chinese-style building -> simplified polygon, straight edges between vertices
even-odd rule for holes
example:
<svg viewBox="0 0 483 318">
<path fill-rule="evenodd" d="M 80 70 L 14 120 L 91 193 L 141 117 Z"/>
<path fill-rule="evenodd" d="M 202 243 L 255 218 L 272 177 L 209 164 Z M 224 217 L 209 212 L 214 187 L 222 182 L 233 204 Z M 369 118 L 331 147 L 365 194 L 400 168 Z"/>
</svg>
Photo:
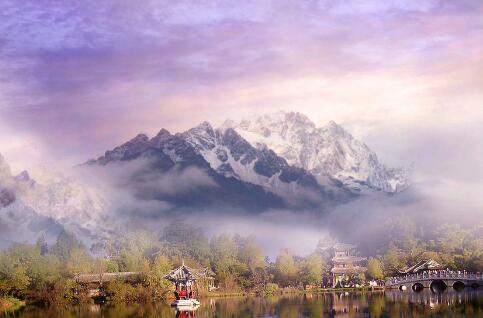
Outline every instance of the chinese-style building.
<svg viewBox="0 0 483 318">
<path fill-rule="evenodd" d="M 367 271 L 367 268 L 363 265 L 367 259 L 357 255 L 357 246 L 349 244 L 338 243 L 333 246 L 333 253 L 331 273 L 333 287 L 344 287 L 346 283 L 355 277 Z"/>
<path fill-rule="evenodd" d="M 426 260 L 422 260 L 414 265 L 401 270 L 399 270 L 399 274 L 402 275 L 418 274 L 419 273 L 431 271 L 437 271 L 444 270 L 444 266 L 431 259 L 424 259 Z"/>
<path fill-rule="evenodd" d="M 206 268 L 200 269 L 194 269 L 187 266 L 183 263 L 179 268 L 175 269 L 165 276 L 164 278 L 174 283 L 175 285 L 175 292 L 174 292 L 176 299 L 172 305 L 181 306 L 190 306 L 199 305 L 199 303 L 196 299 L 200 286 L 199 286 L 202 281 L 208 284 L 208 287 L 213 286 L 214 280 L 214 274 L 211 270 Z"/>
</svg>

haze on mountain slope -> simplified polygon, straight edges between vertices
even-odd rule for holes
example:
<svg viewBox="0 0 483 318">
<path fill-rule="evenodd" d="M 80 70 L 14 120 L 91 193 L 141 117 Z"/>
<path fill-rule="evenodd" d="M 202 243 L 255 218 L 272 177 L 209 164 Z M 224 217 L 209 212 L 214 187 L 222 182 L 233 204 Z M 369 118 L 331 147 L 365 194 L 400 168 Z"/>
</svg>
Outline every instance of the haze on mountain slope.
<svg viewBox="0 0 483 318">
<path fill-rule="evenodd" d="M 321 218 L 340 205 L 348 204 L 362 196 L 396 194 L 409 186 L 402 169 L 389 169 L 379 162 L 375 153 L 333 122 L 319 129 L 306 117 L 298 113 L 277 113 L 239 122 L 227 121 L 217 129 L 206 121 L 182 133 L 172 134 L 163 128 L 152 139 L 142 133 L 96 159 L 92 159 L 68 172 L 52 174 L 43 182 L 33 181 L 26 171 L 14 179 L 5 161 L 0 170 L 5 177 L 0 180 L 3 206 L 0 210 L 0 225 L 12 229 L 27 218 L 32 220 L 15 241 L 31 240 L 42 234 L 51 237 L 63 227 L 89 242 L 119 234 L 127 228 L 149 226 L 156 228 L 173 217 L 185 215 L 186 220 L 199 220 L 200 216 L 216 225 L 224 219 L 237 218 L 240 224 L 250 224 L 253 219 L 266 226 L 283 227 L 288 222 L 302 226 L 315 220 L 320 224 Z M 321 231 L 314 228 L 314 233 Z"/>
</svg>

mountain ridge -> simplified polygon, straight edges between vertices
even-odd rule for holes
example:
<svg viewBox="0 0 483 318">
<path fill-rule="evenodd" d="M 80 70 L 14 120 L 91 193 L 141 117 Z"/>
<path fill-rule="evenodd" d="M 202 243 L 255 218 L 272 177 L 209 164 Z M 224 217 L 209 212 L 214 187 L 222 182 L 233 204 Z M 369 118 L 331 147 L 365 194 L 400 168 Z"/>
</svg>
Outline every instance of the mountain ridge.
<svg viewBox="0 0 483 318">
<path fill-rule="evenodd" d="M 347 187 L 357 192 L 365 190 L 382 191 L 390 193 L 396 193 L 404 190 L 409 186 L 408 171 L 401 168 L 388 168 L 380 162 L 375 152 L 362 142 L 356 139 L 341 126 L 331 120 L 324 126 L 318 127 L 305 115 L 294 112 L 278 112 L 254 117 L 250 119 L 243 119 L 237 122 L 230 120 L 225 121 L 222 127 L 235 129 L 240 135 L 253 144 L 264 144 L 286 160 L 290 164 L 303 168 L 316 176 L 329 177 L 339 181 Z"/>
<path fill-rule="evenodd" d="M 151 138 L 144 134 L 139 134 L 95 159 L 91 159 L 76 167 L 76 173 L 69 176 L 59 175 L 36 183 L 25 170 L 14 177 L 4 158 L 0 154 L 0 225 L 6 224 L 13 228 L 28 219 L 37 220 L 41 227 L 31 223 L 22 229 L 27 236 L 33 237 L 33 232 L 53 233 L 62 227 L 88 238 L 105 237 L 130 223 L 130 219 L 154 219 L 182 213 L 202 213 L 208 211 L 224 214 L 259 213 L 281 210 L 290 210 L 297 214 L 311 213 L 320 216 L 337 206 L 363 195 L 379 192 L 394 194 L 402 191 L 409 186 L 407 179 L 394 180 L 394 175 L 402 172 L 396 168 L 388 168 L 379 162 L 376 154 L 364 144 L 357 140 L 341 126 L 332 121 L 325 126 L 318 127 L 304 115 L 297 113 L 279 113 L 275 115 L 263 115 L 253 122 L 244 120 L 238 122 L 228 121 L 216 128 L 206 121 L 181 133 L 172 134 L 164 128 Z"/>
</svg>

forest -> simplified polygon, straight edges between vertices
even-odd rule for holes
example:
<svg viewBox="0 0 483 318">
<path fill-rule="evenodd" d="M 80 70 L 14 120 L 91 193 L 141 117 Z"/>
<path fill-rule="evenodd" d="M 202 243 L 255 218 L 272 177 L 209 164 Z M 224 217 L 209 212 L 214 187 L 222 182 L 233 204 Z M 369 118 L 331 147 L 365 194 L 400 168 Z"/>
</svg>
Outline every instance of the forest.
<svg viewBox="0 0 483 318">
<path fill-rule="evenodd" d="M 135 284 L 117 282 L 107 285 L 108 300 L 115 302 L 145 302 L 167 300 L 173 285 L 162 277 L 183 261 L 192 268 L 208 267 L 214 272 L 218 293 L 252 293 L 267 295 L 287 290 L 303 290 L 307 285 L 325 287 L 330 274 L 330 250 L 321 242 L 310 255 L 300 256 L 288 249 L 282 249 L 274 260 L 269 259 L 255 237 L 224 233 L 208 238 L 201 228 L 179 223 L 174 223 L 167 226 L 159 233 L 141 230 L 114 239 L 104 240 L 87 247 L 71 233 L 61 231 L 54 244 L 48 244 L 42 236 L 35 244 L 16 244 L 0 253 L 0 297 L 26 300 L 33 303 L 50 304 L 88 301 L 87 296 L 73 293 L 75 285 L 74 275 L 81 273 L 122 272 L 139 272 L 141 279 Z M 463 227 L 456 225 L 443 225 L 424 235 L 410 227 L 400 227 L 398 236 L 388 242 L 373 255 L 367 255 L 367 274 L 355 278 L 362 284 L 367 280 L 382 279 L 395 274 L 397 270 L 423 259 L 431 258 L 451 269 L 463 269 L 473 272 L 481 272 L 483 265 L 483 226 Z"/>
</svg>

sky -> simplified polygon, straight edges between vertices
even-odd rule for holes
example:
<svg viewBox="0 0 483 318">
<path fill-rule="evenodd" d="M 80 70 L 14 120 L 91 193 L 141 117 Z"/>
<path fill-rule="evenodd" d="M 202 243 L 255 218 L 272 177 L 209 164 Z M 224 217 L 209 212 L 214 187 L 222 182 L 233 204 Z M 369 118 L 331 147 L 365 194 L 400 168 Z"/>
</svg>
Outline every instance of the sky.
<svg viewBox="0 0 483 318">
<path fill-rule="evenodd" d="M 225 120 L 284 110 L 303 113 L 320 126 L 333 119 L 375 151 L 384 164 L 414 168 L 411 190 L 396 197 L 363 198 L 337 208 L 324 222 L 336 228 L 345 223 L 345 233 L 358 242 L 373 225 L 381 224 L 381 216 L 410 215 L 417 219 L 474 220 L 481 216 L 483 203 L 483 52 L 483 0 L 327 0 L 163 1 L 89 0 L 67 1 L 41 0 L 0 0 L 0 151 L 16 173 L 28 168 L 35 179 L 37 166 L 71 167 L 97 156 L 142 132 L 152 137 L 162 128 L 178 133 L 207 120 L 217 126 Z M 269 214 L 258 218 L 229 221 L 214 217 L 212 227 L 249 232 L 254 229 L 265 234 L 267 248 L 276 243 L 311 250 L 321 235 L 318 227 L 295 226 L 290 213 L 278 223 L 281 213 Z"/>
<path fill-rule="evenodd" d="M 37 163 L 74 165 L 97 156 L 141 132 L 152 136 L 163 127 L 173 132 L 182 131 L 206 120 L 220 125 L 225 119 L 281 110 L 297 111 L 305 114 L 320 126 L 330 120 L 338 122 L 376 151 L 383 161 L 391 165 L 414 165 L 423 183 L 437 178 L 441 182 L 480 186 L 483 175 L 483 104 L 483 2 L 478 0 L 443 1 L 439 0 L 405 1 L 401 0 L 249 1 L 92 1 L 2 0 L 0 4 L 0 150 L 15 170 L 30 169 Z"/>
</svg>

